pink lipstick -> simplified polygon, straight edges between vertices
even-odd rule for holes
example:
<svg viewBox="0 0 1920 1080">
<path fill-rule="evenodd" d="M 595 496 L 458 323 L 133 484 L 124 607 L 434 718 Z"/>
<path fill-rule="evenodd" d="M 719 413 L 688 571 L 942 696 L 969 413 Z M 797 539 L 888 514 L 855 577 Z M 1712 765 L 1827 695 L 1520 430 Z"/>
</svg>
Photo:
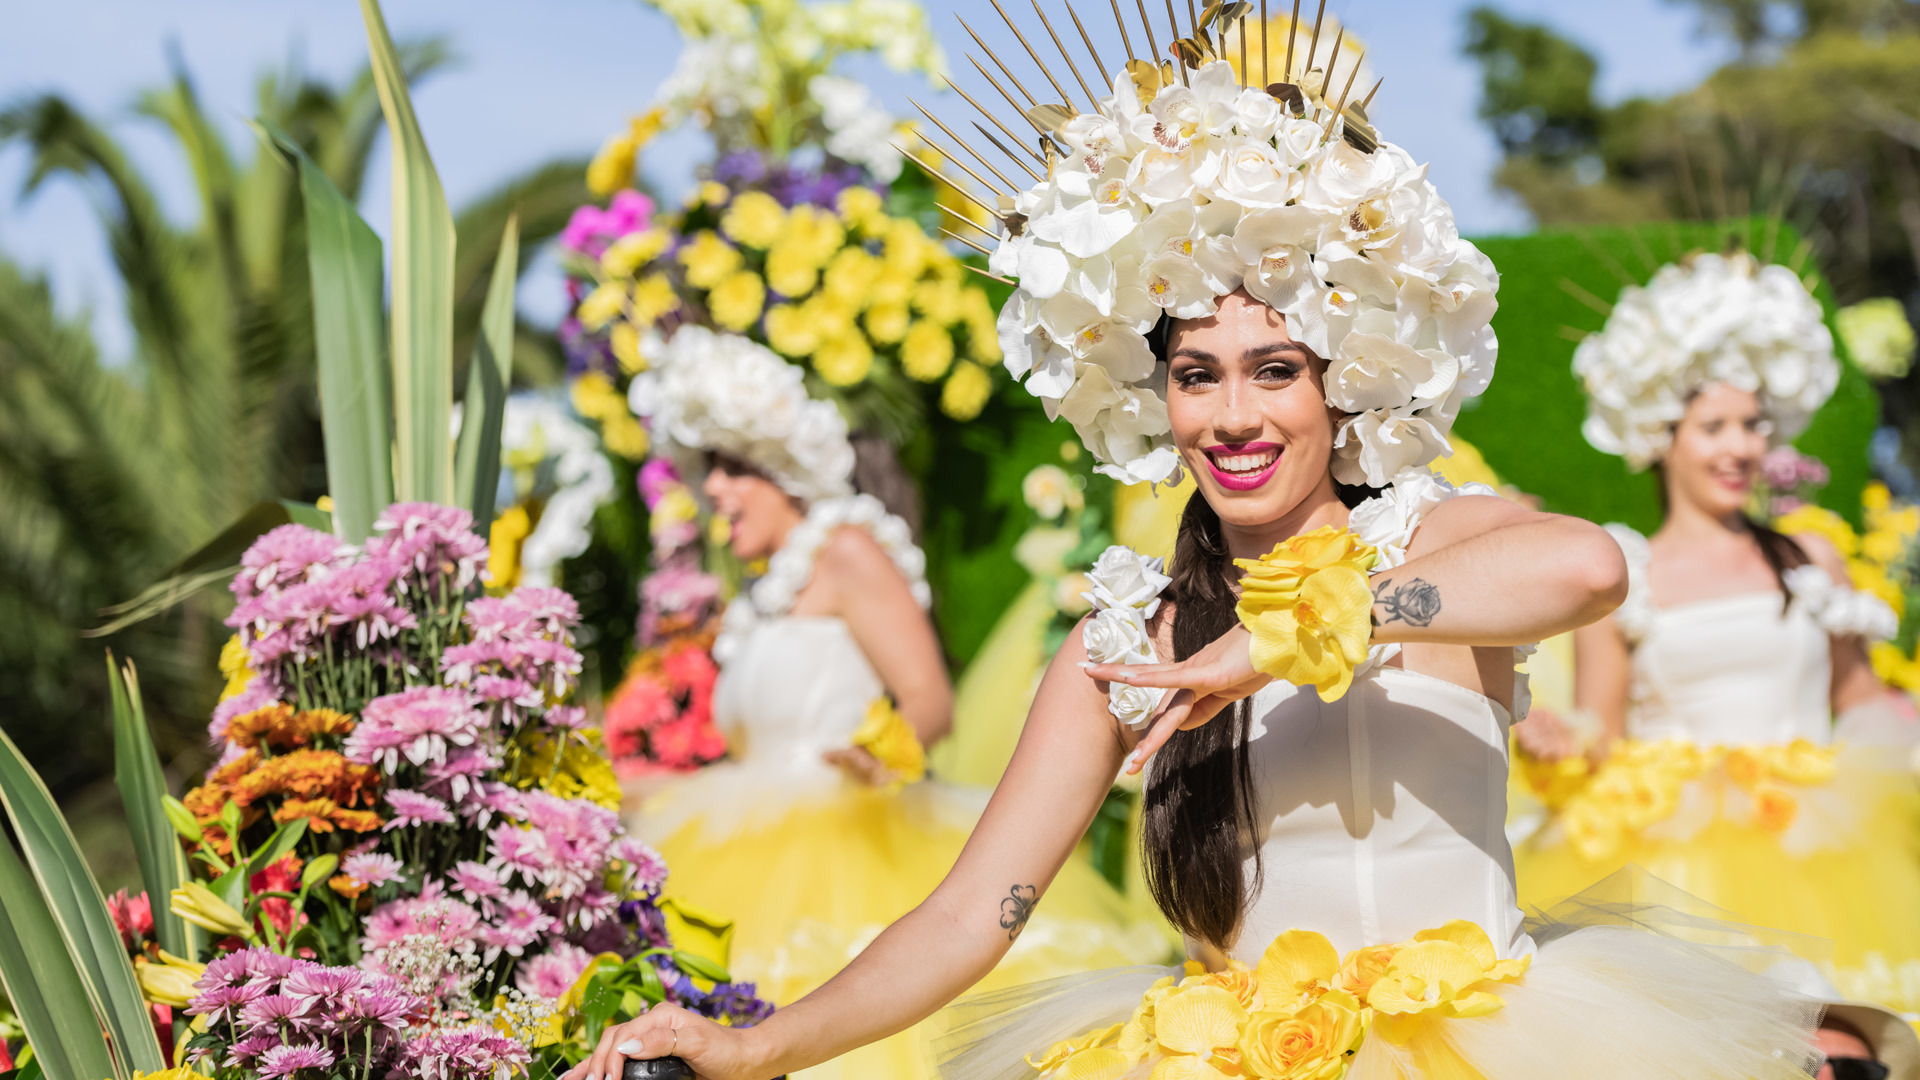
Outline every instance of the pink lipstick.
<svg viewBox="0 0 1920 1080">
<path fill-rule="evenodd" d="M 1276 471 L 1284 448 L 1278 443 L 1224 444 L 1203 448 L 1213 479 L 1224 488 L 1238 491 L 1253 490 L 1265 484 Z"/>
</svg>

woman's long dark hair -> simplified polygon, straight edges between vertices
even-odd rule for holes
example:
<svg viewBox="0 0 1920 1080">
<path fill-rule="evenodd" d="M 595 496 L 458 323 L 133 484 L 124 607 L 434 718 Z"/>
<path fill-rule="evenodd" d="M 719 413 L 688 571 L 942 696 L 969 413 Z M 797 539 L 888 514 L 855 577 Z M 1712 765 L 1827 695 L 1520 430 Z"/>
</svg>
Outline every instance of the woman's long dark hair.
<svg viewBox="0 0 1920 1080">
<path fill-rule="evenodd" d="M 1144 786 L 1142 852 L 1147 887 L 1157 906 L 1181 933 L 1224 950 L 1232 944 L 1251 898 L 1242 862 L 1251 852 L 1256 882 L 1260 874 L 1256 799 L 1247 736 L 1252 720 L 1251 700 L 1243 700 L 1203 726 L 1175 733 L 1154 758 Z M 1219 516 L 1197 489 L 1189 498 L 1180 522 L 1165 595 L 1173 606 L 1171 636 L 1175 660 L 1186 660 L 1235 626 L 1238 572 L 1228 550 Z M 1351 508 L 1375 494 L 1375 489 L 1335 485 L 1343 502 Z M 1162 363 L 1166 361 L 1165 319 L 1151 339 Z"/>
</svg>

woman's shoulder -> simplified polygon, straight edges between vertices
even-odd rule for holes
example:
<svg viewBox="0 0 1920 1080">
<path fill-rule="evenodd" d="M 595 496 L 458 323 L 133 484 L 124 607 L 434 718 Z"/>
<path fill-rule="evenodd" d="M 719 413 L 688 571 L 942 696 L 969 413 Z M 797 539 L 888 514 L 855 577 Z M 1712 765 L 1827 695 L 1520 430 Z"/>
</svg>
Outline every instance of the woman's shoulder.
<svg viewBox="0 0 1920 1080">
<path fill-rule="evenodd" d="M 1827 537 L 1811 532 L 1796 532 L 1785 535 L 1796 544 L 1806 556 L 1810 564 L 1823 570 L 1837 584 L 1849 584 L 1850 578 L 1845 558 Z"/>
</svg>

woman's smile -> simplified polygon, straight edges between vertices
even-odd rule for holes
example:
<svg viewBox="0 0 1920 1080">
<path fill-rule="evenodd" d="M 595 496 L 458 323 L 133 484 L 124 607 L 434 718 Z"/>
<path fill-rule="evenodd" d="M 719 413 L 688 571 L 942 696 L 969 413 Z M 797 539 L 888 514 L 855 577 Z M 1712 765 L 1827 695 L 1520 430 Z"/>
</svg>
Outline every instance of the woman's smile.
<svg viewBox="0 0 1920 1080">
<path fill-rule="evenodd" d="M 1277 469 L 1283 450 L 1280 444 L 1269 442 L 1238 444 L 1221 444 L 1205 448 L 1204 453 L 1215 481 L 1229 490 L 1252 490 L 1266 483 Z"/>
</svg>

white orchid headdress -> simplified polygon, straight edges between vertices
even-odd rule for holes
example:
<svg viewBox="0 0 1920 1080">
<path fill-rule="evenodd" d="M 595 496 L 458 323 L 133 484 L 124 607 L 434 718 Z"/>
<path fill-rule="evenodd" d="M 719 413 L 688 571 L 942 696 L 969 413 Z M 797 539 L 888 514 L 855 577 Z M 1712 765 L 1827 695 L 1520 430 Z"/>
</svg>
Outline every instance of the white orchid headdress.
<svg viewBox="0 0 1920 1080">
<path fill-rule="evenodd" d="M 1574 351 L 1573 369 L 1588 395 L 1589 411 L 1582 430 L 1593 447 L 1625 458 L 1636 471 L 1660 460 L 1670 446 L 1673 427 L 1683 416 L 1689 397 L 1709 384 L 1722 382 L 1758 394 L 1778 440 L 1787 441 L 1799 435 L 1838 385 L 1839 366 L 1821 306 L 1793 269 L 1763 262 L 1746 252 L 1697 254 L 1659 269 L 1647 285 L 1625 287 L 1601 330 L 1586 337 Z"/>
<path fill-rule="evenodd" d="M 835 404 L 809 396 L 801 369 L 759 344 L 741 336 L 690 325 L 679 328 L 665 344 L 646 350 L 653 363 L 634 378 L 628 392 L 634 413 L 649 420 L 655 441 L 669 452 L 704 451 L 727 455 L 762 471 L 786 492 L 805 502 L 851 495 L 855 457 L 844 418 Z M 697 474 L 697 463 L 683 461 L 683 473 Z"/>
<path fill-rule="evenodd" d="M 1149 336 L 1164 318 L 1205 318 L 1223 296 L 1241 289 L 1285 315 L 1291 335 L 1328 361 L 1327 400 L 1349 413 L 1335 438 L 1334 476 L 1343 483 L 1379 486 L 1450 451 L 1447 435 L 1465 399 L 1483 392 L 1493 376 L 1497 347 L 1491 326 L 1498 276 L 1490 260 L 1458 234 L 1451 209 L 1406 152 L 1381 140 L 1367 122 L 1367 98 L 1349 103 L 1361 57 L 1341 72 L 1343 29 L 1321 69 L 1318 24 L 1298 67 L 1290 34 L 1280 80 L 1251 85 L 1238 73 L 1269 68 L 1266 33 L 1255 58 L 1247 57 L 1249 2 L 1212 3 L 1183 30 L 1169 2 L 1177 64 L 1138 58 L 1118 0 L 1111 2 L 1130 61 L 1097 99 L 1043 11 L 1040 19 L 1092 108 L 1040 103 L 975 33 L 987 57 L 1028 102 L 1023 106 L 977 58 L 973 65 L 1039 136 L 1035 150 L 971 96 L 966 97 L 1010 143 L 978 123 L 974 128 L 1033 183 L 1018 182 L 944 123 L 928 117 L 1001 183 L 994 185 L 950 153 L 948 159 L 996 197 L 981 196 L 951 175 L 944 178 L 995 221 L 988 245 L 948 233 L 989 256 L 991 271 L 1018 285 L 999 319 L 1005 363 L 1055 418 L 1067 417 L 1106 473 L 1128 483 L 1173 480 L 1181 468 L 1170 437 L 1163 380 Z M 1152 57 L 1160 48 L 1144 0 L 1136 0 Z M 1068 8 L 1097 69 L 1106 70 L 1085 27 Z M 1037 65 L 1040 56 L 996 1 L 995 5 Z M 1231 32 L 1238 32 L 1240 65 L 1225 61 Z M 1063 99 L 1069 96 L 1044 65 L 1041 71 Z M 961 222 L 980 217 L 948 209 Z"/>
</svg>

